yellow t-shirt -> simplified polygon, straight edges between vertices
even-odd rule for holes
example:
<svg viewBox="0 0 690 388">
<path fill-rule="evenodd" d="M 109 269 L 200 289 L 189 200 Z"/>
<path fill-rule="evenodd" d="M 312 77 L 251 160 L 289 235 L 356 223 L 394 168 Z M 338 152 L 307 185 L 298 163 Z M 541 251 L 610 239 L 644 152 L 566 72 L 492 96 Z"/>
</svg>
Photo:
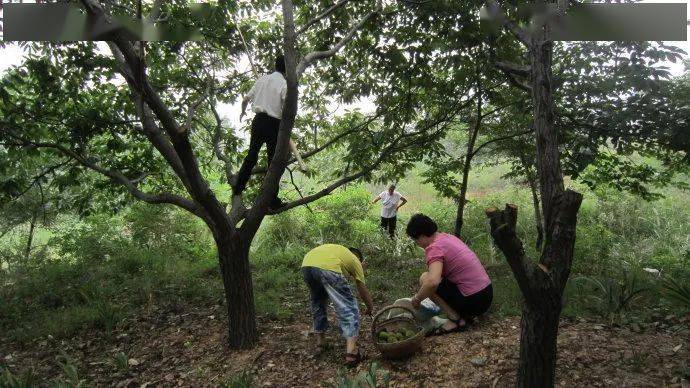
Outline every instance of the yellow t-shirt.
<svg viewBox="0 0 690 388">
<path fill-rule="evenodd" d="M 346 273 L 353 277 L 356 280 L 364 283 L 364 273 L 361 263 L 355 254 L 352 253 L 347 247 L 336 244 L 324 244 L 313 249 L 306 254 L 302 263 L 302 267 L 314 267 L 343 274 Z"/>
</svg>

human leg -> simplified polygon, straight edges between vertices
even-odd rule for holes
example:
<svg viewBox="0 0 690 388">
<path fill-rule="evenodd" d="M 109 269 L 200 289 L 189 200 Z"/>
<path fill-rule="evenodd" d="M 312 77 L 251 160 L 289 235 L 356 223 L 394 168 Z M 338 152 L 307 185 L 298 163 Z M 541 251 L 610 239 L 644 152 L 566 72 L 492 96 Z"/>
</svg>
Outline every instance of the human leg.
<svg viewBox="0 0 690 388">
<path fill-rule="evenodd" d="M 263 142 L 261 130 L 262 121 L 258 115 L 253 118 L 252 124 L 249 149 L 247 155 L 244 159 L 237 176 L 237 180 L 233 186 L 233 195 L 238 195 L 242 193 L 246 187 L 246 185 L 251 176 L 251 173 L 258 160 L 258 156 Z"/>
<path fill-rule="evenodd" d="M 327 305 L 328 295 L 321 281 L 319 269 L 312 267 L 303 267 L 302 270 L 303 274 L 303 278 L 310 291 L 310 304 L 313 321 L 313 329 L 317 339 L 317 345 L 321 347 L 325 346 L 325 333 L 328 328 L 327 315 Z"/>
<path fill-rule="evenodd" d="M 275 150 L 277 145 L 277 140 L 279 132 L 280 120 L 274 118 L 269 116 L 267 119 L 267 123 L 263 130 L 263 137 L 266 143 L 267 149 L 267 168 L 269 168 L 275 154 Z M 272 201 L 271 206 L 274 208 L 280 208 L 285 204 L 281 201 L 278 196 L 278 191 Z"/>
<path fill-rule="evenodd" d="M 388 219 L 388 229 L 389 235 L 391 239 L 394 238 L 396 230 L 396 225 L 397 217 L 395 216 L 393 217 Z"/>
<path fill-rule="evenodd" d="M 358 351 L 357 342 L 359 331 L 359 308 L 355 297 L 349 284 L 342 274 L 329 271 L 322 271 L 321 274 L 324 287 L 335 308 L 338 319 L 341 334 L 346 340 L 346 363 L 352 364 L 361 360 L 361 352 Z"/>
</svg>

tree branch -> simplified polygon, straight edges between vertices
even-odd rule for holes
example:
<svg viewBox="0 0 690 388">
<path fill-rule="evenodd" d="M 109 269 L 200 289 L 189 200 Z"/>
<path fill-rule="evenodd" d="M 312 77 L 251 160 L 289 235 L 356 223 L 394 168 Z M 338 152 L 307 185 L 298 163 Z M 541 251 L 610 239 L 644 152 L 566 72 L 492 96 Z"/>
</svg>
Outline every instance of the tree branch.
<svg viewBox="0 0 690 388">
<path fill-rule="evenodd" d="M 523 44 L 528 47 L 530 47 L 530 38 L 528 32 L 524 29 L 520 27 L 513 21 L 508 18 L 505 14 L 503 10 L 495 1 L 491 0 L 486 3 L 486 9 L 490 18 L 497 21 L 506 28 Z"/>
<path fill-rule="evenodd" d="M 163 203 L 172 204 L 184 209 L 208 222 L 209 218 L 208 214 L 197 204 L 186 198 L 169 193 L 152 194 L 144 192 L 138 189 L 137 184 L 118 171 L 104 168 L 100 166 L 74 151 L 56 143 L 38 142 L 31 141 L 8 133 L 8 135 L 25 145 L 29 145 L 39 148 L 48 148 L 53 149 L 74 160 L 83 166 L 101 174 L 109 178 L 113 181 L 123 186 L 136 198 L 145 202 L 155 204 L 159 204 Z"/>
<path fill-rule="evenodd" d="M 416 132 L 404 133 L 400 135 L 389 144 L 379 155 L 374 162 L 363 168 L 359 172 L 342 178 L 316 193 L 289 203 L 279 209 L 272 211 L 266 214 L 278 214 L 298 206 L 312 202 L 329 194 L 338 187 L 355 180 L 369 173 L 376 168 L 385 160 L 387 156 L 403 148 L 422 142 L 428 141 L 433 136 L 425 136 L 428 130 L 443 122 L 449 122 L 452 115 L 449 112 L 440 119 L 427 123 L 424 128 Z M 408 144 L 403 147 L 397 146 L 404 138 L 419 136 L 421 140 Z M 473 101 L 470 98 L 469 102 Z"/>
<path fill-rule="evenodd" d="M 303 33 L 307 30 L 314 24 L 333 13 L 336 10 L 347 3 L 350 0 L 341 0 L 336 3 L 312 19 L 308 21 L 305 25 L 296 32 L 297 36 Z"/>
<path fill-rule="evenodd" d="M 522 242 L 517 236 L 515 231 L 518 209 L 516 205 L 510 204 L 506 204 L 504 210 L 493 208 L 486 209 L 485 212 L 490 222 L 491 234 L 496 245 L 504 254 L 521 290 L 522 294 L 529 300 L 535 298 L 532 287 L 530 274 L 534 272 L 534 265 L 527 257 L 526 259 Z"/>
<path fill-rule="evenodd" d="M 321 152 L 327 148 L 334 144 L 344 137 L 356 132 L 367 126 L 385 114 L 390 112 L 398 108 L 394 108 L 387 111 L 379 113 L 369 118 L 363 122 L 335 136 L 327 142 L 321 146 L 317 148 L 307 152 L 301 155 L 302 159 L 304 160 Z M 265 173 L 267 169 L 264 167 L 257 167 L 252 170 L 252 174 L 256 174 Z M 298 159 L 293 158 L 288 161 L 288 165 L 295 163 Z"/>
<path fill-rule="evenodd" d="M 215 103 L 211 103 L 211 110 L 213 114 L 216 121 L 216 124 L 213 135 L 213 147 L 214 153 L 218 159 L 224 163 L 226 178 L 229 184 L 232 182 L 233 175 L 232 168 L 231 160 L 224 154 L 221 147 L 222 129 L 222 120 L 217 110 Z"/>
<path fill-rule="evenodd" d="M 516 79 L 514 75 L 509 72 L 499 69 L 500 70 L 504 73 L 510 84 L 526 92 L 531 94 L 532 92 L 532 87 L 529 85 L 525 83 L 518 80 Z"/>
<path fill-rule="evenodd" d="M 72 161 L 72 158 L 68 158 L 65 162 L 59 163 L 48 168 L 43 171 L 32 179 L 32 181 L 22 192 L 17 195 L 13 197 L 13 200 L 17 200 L 29 191 L 32 187 L 38 183 L 38 181 L 50 173 Z"/>
<path fill-rule="evenodd" d="M 172 114 L 158 94 L 152 87 L 147 78 L 145 72 L 141 71 L 134 77 L 126 80 L 133 92 L 139 91 L 148 105 L 162 124 L 162 126 L 170 138 L 174 149 L 179 157 L 187 179 L 189 183 L 188 191 L 194 200 L 204 208 L 213 221 L 213 226 L 224 229 L 232 228 L 224 208 L 217 199 L 200 172 L 196 157 L 190 144 L 187 131 L 177 123 Z M 118 48 L 132 73 L 136 70 L 143 69 L 143 60 L 136 52 L 131 43 L 117 34 L 112 41 Z M 98 18 L 110 18 L 97 0 L 81 0 L 89 15 Z"/>
<path fill-rule="evenodd" d="M 531 73 L 531 67 L 529 66 L 521 65 L 509 62 L 498 61 L 494 61 L 494 65 L 501 70 L 505 71 L 518 76 L 525 77 L 530 77 Z"/>
<path fill-rule="evenodd" d="M 490 144 L 510 139 L 527 134 L 534 132 L 534 128 L 529 130 L 501 137 L 495 138 L 484 143 L 479 146 L 472 152 L 471 157 L 474 157 L 481 149 Z"/>
<path fill-rule="evenodd" d="M 334 46 L 330 50 L 322 51 L 315 51 L 308 54 L 300 61 L 297 67 L 297 79 L 299 79 L 308 66 L 310 66 L 315 60 L 331 57 L 353 38 L 354 35 L 365 23 L 376 15 L 380 13 L 380 8 L 378 5 L 376 9 L 365 16 L 349 30 L 343 38 Z"/>
</svg>

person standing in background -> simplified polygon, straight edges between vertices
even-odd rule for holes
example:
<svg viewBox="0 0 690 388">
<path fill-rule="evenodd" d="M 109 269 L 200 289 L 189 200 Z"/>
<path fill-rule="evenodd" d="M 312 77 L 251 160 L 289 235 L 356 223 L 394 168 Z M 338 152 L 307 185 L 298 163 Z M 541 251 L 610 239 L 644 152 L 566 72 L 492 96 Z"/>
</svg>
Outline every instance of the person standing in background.
<svg viewBox="0 0 690 388">
<path fill-rule="evenodd" d="M 396 186 L 392 183 L 386 192 L 385 190 L 372 200 L 372 205 L 380 200 L 382 201 L 381 220 L 381 227 L 384 231 L 387 230 L 391 239 L 395 236 L 397 217 L 397 210 L 405 204 L 407 200 L 402 194 L 395 190 Z"/>
</svg>

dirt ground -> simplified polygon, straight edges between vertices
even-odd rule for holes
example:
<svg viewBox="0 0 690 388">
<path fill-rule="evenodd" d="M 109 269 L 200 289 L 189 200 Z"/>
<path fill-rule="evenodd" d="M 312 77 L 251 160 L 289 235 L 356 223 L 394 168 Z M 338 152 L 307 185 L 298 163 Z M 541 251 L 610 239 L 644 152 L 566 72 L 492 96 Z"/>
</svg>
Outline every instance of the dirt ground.
<svg viewBox="0 0 690 388">
<path fill-rule="evenodd" d="M 80 376 L 88 385 L 130 387 L 153 386 L 218 386 L 244 371 L 250 371 L 256 386 L 289 387 L 320 386 L 335 382 L 338 370 L 342 368 L 344 346 L 334 331 L 328 337 L 336 346 L 321 355 L 315 355 L 308 315 L 296 316 L 289 323 L 260 320 L 261 342 L 254 350 L 230 352 L 224 344 L 226 325 L 222 306 L 186 308 L 177 311 L 155 310 L 137 319 L 123 322 L 109 338 L 97 330 L 66 340 L 42 338 L 22 347 L 0 338 L 0 360 L 16 373 L 32 367 L 45 383 L 65 377 L 55 360 L 63 352 L 73 359 Z M 557 373 L 558 385 L 563 387 L 584 386 L 648 387 L 681 386 L 681 368 L 690 361 L 690 317 L 668 317 L 645 327 L 614 328 L 588 321 L 562 322 L 558 339 L 559 353 Z M 380 358 L 370 339 L 370 318 L 364 318 L 361 340 L 369 359 L 348 373 L 354 374 L 366 369 L 374 360 L 391 373 L 391 387 L 494 387 L 513 386 L 518 359 L 519 317 L 501 319 L 489 316 L 467 332 L 426 339 L 423 350 L 407 360 L 391 362 Z M 122 351 L 128 358 L 129 368 L 117 367 L 113 357 Z"/>
</svg>

